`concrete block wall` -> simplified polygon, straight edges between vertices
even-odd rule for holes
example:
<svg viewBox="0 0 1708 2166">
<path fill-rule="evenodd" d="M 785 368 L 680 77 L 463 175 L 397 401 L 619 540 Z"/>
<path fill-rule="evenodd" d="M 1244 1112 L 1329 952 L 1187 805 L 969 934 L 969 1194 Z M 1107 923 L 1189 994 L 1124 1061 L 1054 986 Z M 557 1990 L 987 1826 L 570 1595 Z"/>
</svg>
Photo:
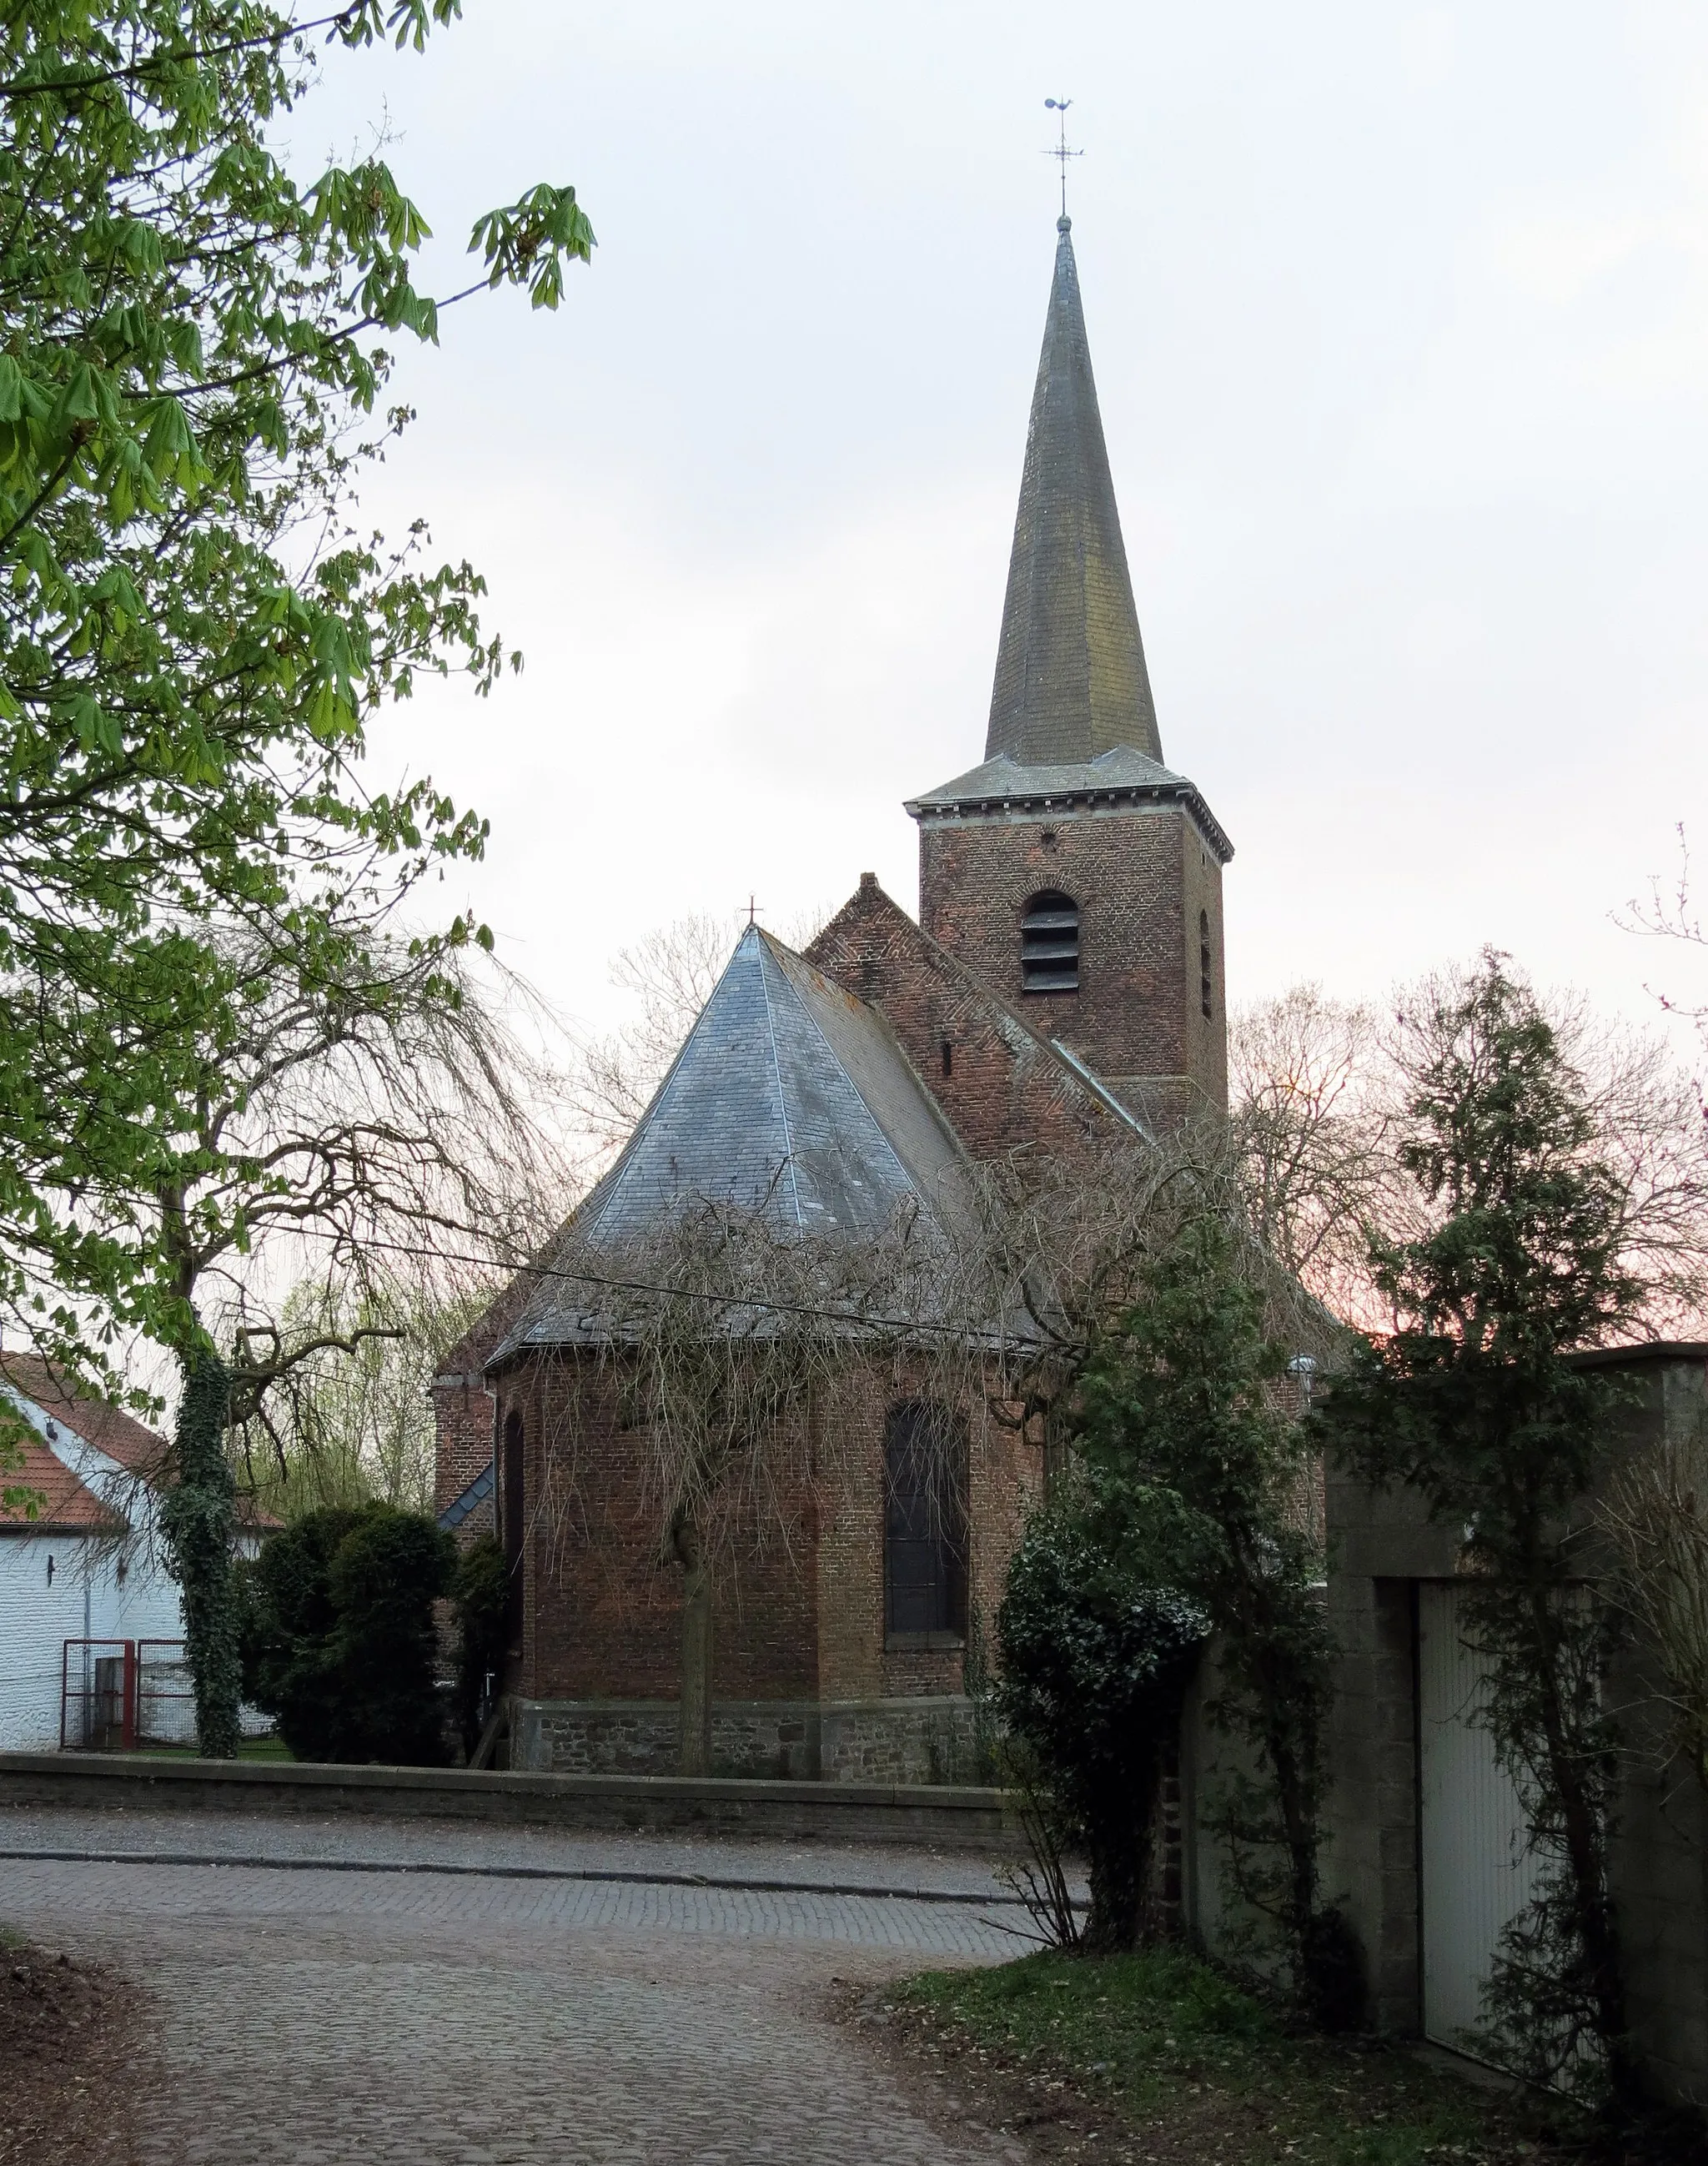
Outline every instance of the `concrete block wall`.
<svg viewBox="0 0 1708 2166">
<path fill-rule="evenodd" d="M 1330 1468 L 1326 1492 L 1331 1551 L 1330 1616 L 1340 1651 L 1328 1746 L 1331 1786 L 1325 1816 L 1325 1893 L 1343 1901 L 1366 1950 L 1375 2018 L 1390 2031 L 1415 2035 L 1422 2023 L 1415 1665 L 1417 1588 L 1457 1577 L 1462 1561 L 1456 1530 L 1430 1523 L 1422 1498 L 1400 1487 L 1373 1492 Z M 1674 2100 L 1708 2104 L 1708 1791 L 1668 1748 L 1652 1652 L 1628 1646 L 1605 1686 L 1609 1704 L 1621 1709 L 1628 1744 L 1610 1857 L 1611 1885 L 1626 1965 L 1631 2035 L 1658 2084 Z M 1639 1452 L 1698 1422 L 1708 1407 L 1708 1349 L 1652 1346 L 1593 1361 L 1616 1361 L 1629 1371 L 1630 1403 L 1619 1412 L 1618 1453 Z"/>
<path fill-rule="evenodd" d="M 1610 1695 L 1626 1709 L 1632 1757 L 1610 1852 L 1610 1878 L 1627 1973 L 1630 2025 L 1642 2052 L 1673 2095 L 1708 2105 L 1708 1788 L 1674 1746 L 1660 1691 L 1664 1688 L 1657 1669 L 1641 1651 L 1627 1648 L 1609 1686 Z"/>
<path fill-rule="evenodd" d="M 1331 1782 L 1321 1869 L 1325 1897 L 1344 1910 L 1365 1952 L 1372 2021 L 1382 2030 L 1411 2036 L 1421 2028 L 1413 1582 L 1340 1574 L 1330 1584 L 1330 1624 L 1338 1650 L 1326 1749 Z"/>
</svg>

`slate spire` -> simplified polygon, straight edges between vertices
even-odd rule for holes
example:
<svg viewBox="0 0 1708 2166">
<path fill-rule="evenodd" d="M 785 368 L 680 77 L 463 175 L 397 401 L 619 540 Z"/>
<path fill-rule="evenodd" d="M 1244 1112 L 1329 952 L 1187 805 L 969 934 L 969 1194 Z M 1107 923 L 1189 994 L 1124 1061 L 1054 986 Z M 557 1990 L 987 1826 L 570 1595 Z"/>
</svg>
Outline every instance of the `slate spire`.
<svg viewBox="0 0 1708 2166">
<path fill-rule="evenodd" d="M 1024 766 L 1079 764 L 1122 745 L 1161 761 L 1161 748 L 1095 388 L 1068 219 L 1063 214 L 1040 362 L 1033 400 L 987 734 L 986 760 L 1004 754 Z"/>
</svg>

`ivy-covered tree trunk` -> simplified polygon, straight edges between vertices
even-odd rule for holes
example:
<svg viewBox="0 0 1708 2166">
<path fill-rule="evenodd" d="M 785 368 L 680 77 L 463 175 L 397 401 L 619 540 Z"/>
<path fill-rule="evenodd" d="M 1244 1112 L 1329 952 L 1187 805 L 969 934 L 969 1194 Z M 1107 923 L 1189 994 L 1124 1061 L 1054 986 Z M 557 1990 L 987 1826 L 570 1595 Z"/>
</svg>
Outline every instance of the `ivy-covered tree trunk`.
<svg viewBox="0 0 1708 2166">
<path fill-rule="evenodd" d="M 683 1572 L 679 1771 L 683 1776 L 702 1776 L 710 1772 L 711 1757 L 713 1632 L 711 1574 L 699 1529 L 689 1513 L 679 1513 L 672 1530 L 672 1549 Z"/>
<path fill-rule="evenodd" d="M 1608 1865 L 1620 1758 L 1616 1726 L 1602 1706 L 1599 1680 L 1605 1648 L 1605 1625 L 1586 1590 L 1538 1572 L 1526 1587 L 1493 1585 L 1478 1591 L 1473 1636 L 1498 1651 L 1493 1728 L 1510 1759 L 1531 1774 L 1532 1847 L 1550 1865 L 1541 1894 L 1497 1962 L 1490 2012 L 1521 2057 L 1530 2032 L 1540 2032 L 1530 2065 L 1547 2081 L 1576 2052 L 1575 2039 L 1587 2027 L 1600 2049 L 1609 2095 L 1623 2107 L 1640 2105 L 1645 2086 L 1630 2037 L 1625 1973 Z M 1538 1954 L 1553 1984 L 1538 2004 L 1536 1989 Z"/>
<path fill-rule="evenodd" d="M 177 1429 L 177 1482 L 161 1507 L 161 1526 L 182 1595 L 187 1652 L 194 1690 L 199 1749 L 202 1757 L 235 1758 L 240 1741 L 241 1661 L 232 1564 L 235 1529 L 235 1482 L 224 1449 L 230 1382 L 227 1370 L 212 1350 L 203 1349 L 182 1358 L 183 1390 Z"/>
<path fill-rule="evenodd" d="M 1543 1717 L 1550 1767 L 1557 1797 L 1563 1847 L 1569 1869 L 1566 1884 L 1583 1956 L 1587 1996 L 1593 2008 L 1594 2028 L 1606 2057 L 1608 2085 L 1614 2098 L 1624 2105 L 1641 2099 L 1644 2086 L 1632 2056 L 1628 2026 L 1625 1975 L 1608 1876 L 1608 1815 L 1597 1793 L 1603 1786 L 1585 1767 L 1584 1755 L 1570 1735 L 1566 1712 L 1556 1691 L 1545 1688 Z"/>
</svg>

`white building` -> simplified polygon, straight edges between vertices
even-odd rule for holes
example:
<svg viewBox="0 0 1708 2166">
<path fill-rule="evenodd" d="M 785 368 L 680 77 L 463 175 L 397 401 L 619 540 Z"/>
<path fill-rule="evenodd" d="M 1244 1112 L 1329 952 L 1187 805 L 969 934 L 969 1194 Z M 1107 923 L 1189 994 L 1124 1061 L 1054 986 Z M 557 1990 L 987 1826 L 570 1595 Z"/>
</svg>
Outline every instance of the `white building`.
<svg viewBox="0 0 1708 2166">
<path fill-rule="evenodd" d="M 138 1713 L 150 1742 L 190 1742 L 194 1714 L 180 1660 L 183 1623 L 180 1591 L 167 1569 L 157 1532 L 157 1487 L 167 1446 L 160 1437 L 116 1406 L 71 1395 L 38 1355 L 0 1355 L 0 1391 L 29 1426 L 24 1470 L 0 1476 L 0 1483 L 37 1492 L 36 1517 L 0 1511 L 0 1750 L 57 1750 L 63 1742 L 75 1746 L 136 1741 Z"/>
</svg>

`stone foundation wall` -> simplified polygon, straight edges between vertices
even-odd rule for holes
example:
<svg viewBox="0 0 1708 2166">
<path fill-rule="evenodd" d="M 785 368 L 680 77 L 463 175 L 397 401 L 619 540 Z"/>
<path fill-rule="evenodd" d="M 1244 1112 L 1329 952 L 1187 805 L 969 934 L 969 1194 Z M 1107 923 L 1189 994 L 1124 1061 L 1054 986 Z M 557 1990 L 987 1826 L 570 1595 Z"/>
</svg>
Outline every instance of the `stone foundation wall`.
<svg viewBox="0 0 1708 2166">
<path fill-rule="evenodd" d="M 972 1702 L 961 1695 L 831 1704 L 801 1702 L 724 1702 L 713 1706 L 712 1772 L 718 1777 L 870 1784 L 961 1784 L 990 1778 L 980 1764 Z M 677 1766 L 678 1710 L 674 1702 L 553 1701 L 520 1699 L 516 1703 L 510 1765 L 515 1769 L 552 1773 L 669 1775 Z"/>
</svg>

